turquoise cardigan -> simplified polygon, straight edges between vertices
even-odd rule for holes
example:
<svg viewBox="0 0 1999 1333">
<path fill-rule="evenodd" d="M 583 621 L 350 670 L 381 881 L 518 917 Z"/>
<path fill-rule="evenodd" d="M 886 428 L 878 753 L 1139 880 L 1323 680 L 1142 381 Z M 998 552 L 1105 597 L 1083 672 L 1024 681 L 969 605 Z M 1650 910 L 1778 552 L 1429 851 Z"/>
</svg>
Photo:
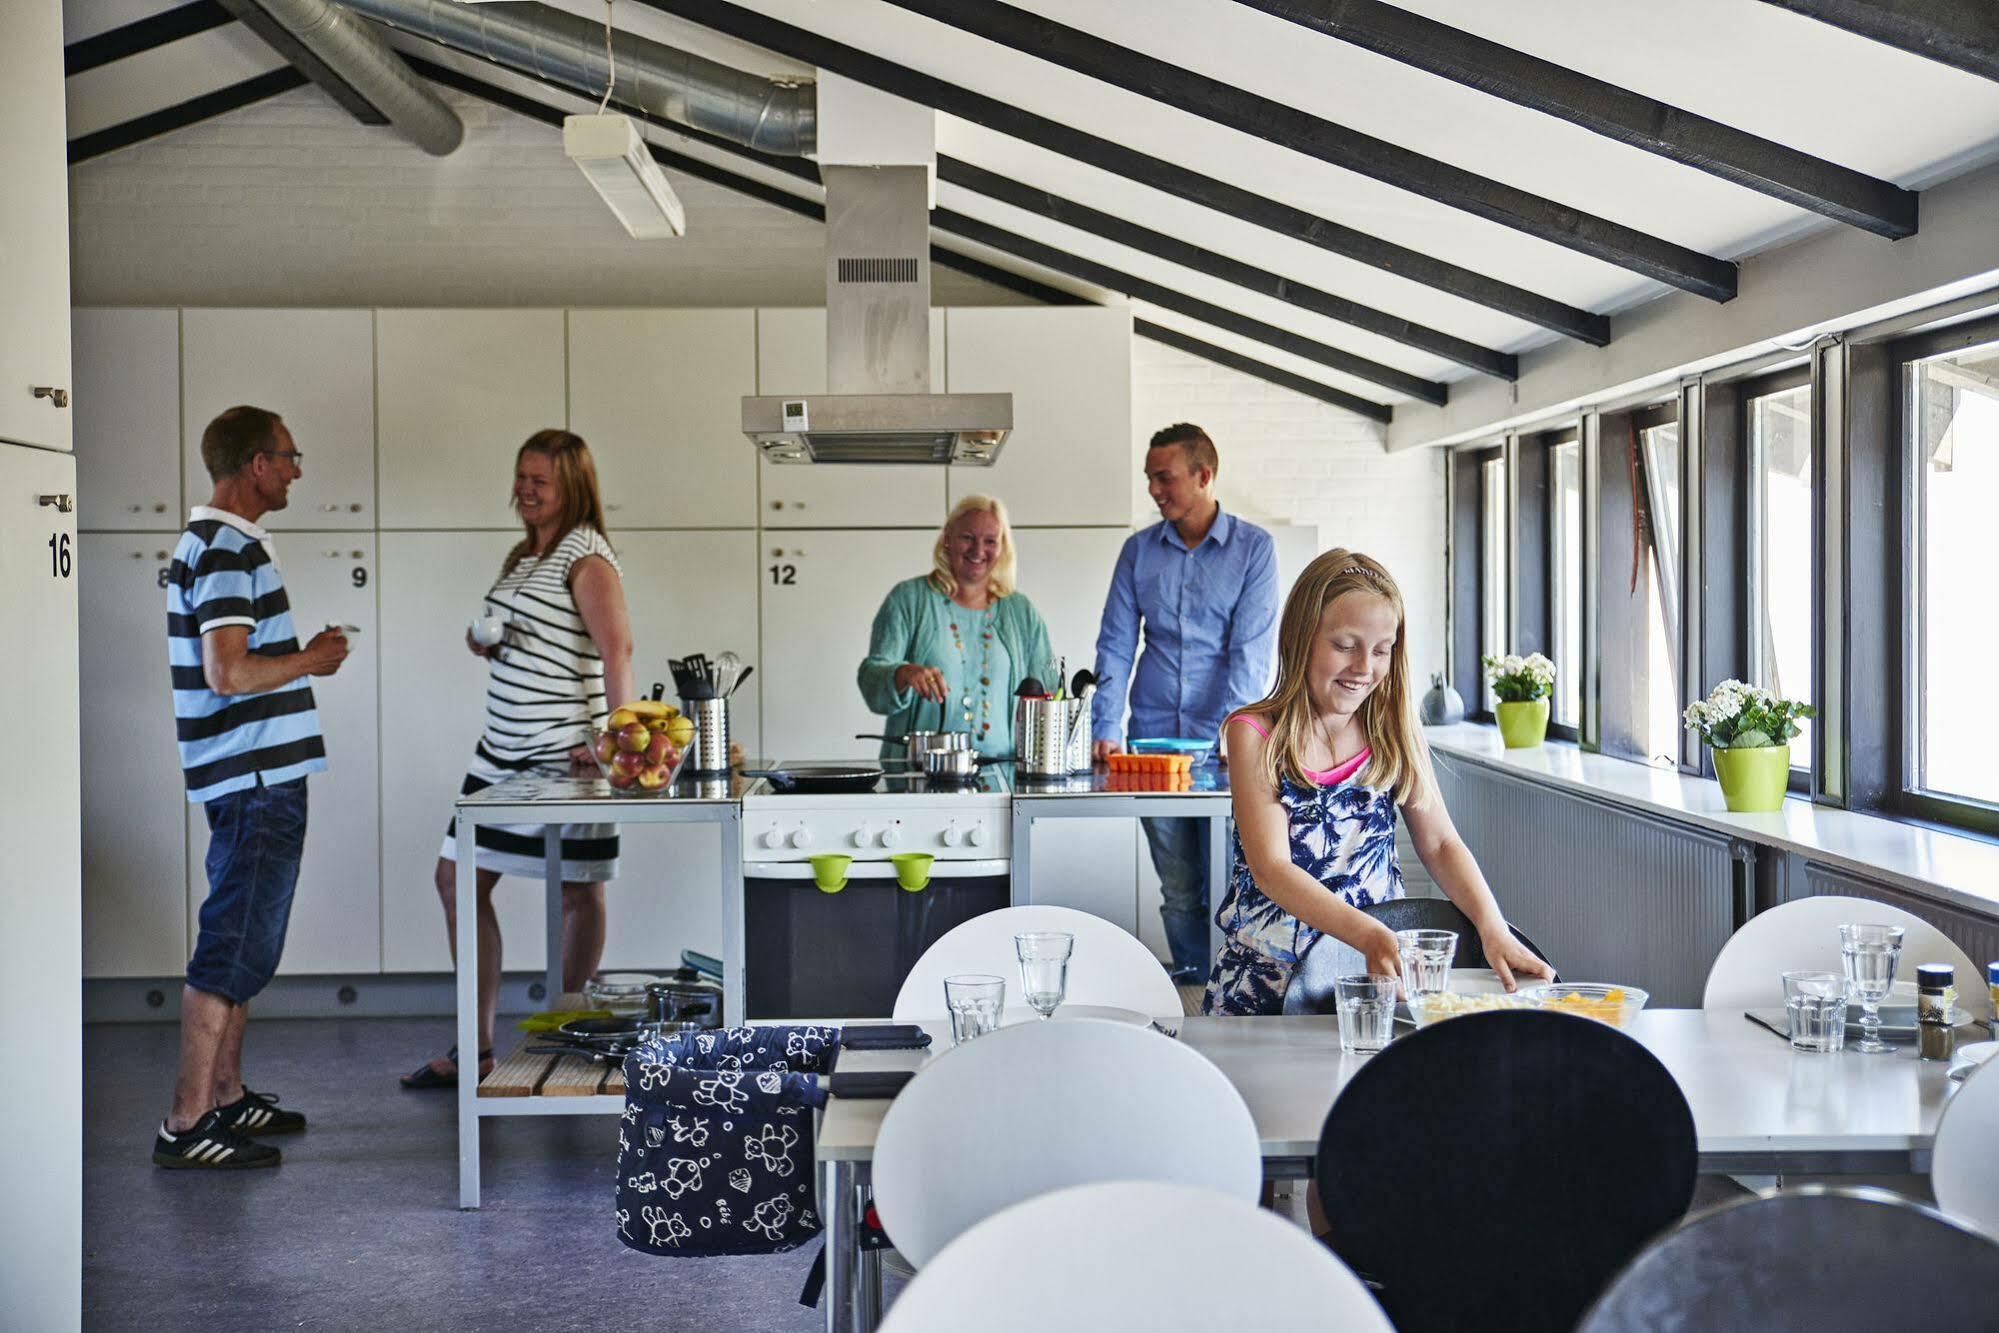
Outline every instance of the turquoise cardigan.
<svg viewBox="0 0 1999 1333">
<path fill-rule="evenodd" d="M 869 710 L 887 717 L 884 731 L 893 736 L 916 728 L 920 714 L 923 728 L 938 727 L 938 707 L 909 689 L 897 690 L 893 679 L 896 669 L 907 662 L 939 666 L 950 639 L 935 590 L 924 575 L 894 585 L 874 617 L 869 651 L 858 669 L 858 685 Z M 1005 678 L 991 682 L 993 728 L 979 748 L 981 754 L 1010 756 L 1014 745 L 1011 733 L 1014 691 L 1023 677 L 1032 673 L 1051 685 L 1054 661 L 1044 620 L 1028 598 L 1018 591 L 994 602 L 994 629 L 1007 653 L 1009 668 Z M 902 758 L 902 746 L 886 741 L 881 748 L 883 758 Z"/>
</svg>

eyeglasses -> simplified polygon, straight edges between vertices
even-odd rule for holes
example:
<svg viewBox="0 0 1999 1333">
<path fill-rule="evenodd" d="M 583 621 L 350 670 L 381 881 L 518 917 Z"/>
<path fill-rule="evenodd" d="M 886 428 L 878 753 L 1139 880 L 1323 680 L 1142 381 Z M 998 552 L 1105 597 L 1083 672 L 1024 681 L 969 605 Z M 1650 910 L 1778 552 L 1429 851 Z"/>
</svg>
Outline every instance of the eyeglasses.
<svg viewBox="0 0 1999 1333">
<path fill-rule="evenodd" d="M 290 451 L 274 450 L 258 450 L 259 455 L 274 457 L 286 460 L 297 466 L 302 466 L 303 458 L 303 452 L 296 449 Z"/>
</svg>

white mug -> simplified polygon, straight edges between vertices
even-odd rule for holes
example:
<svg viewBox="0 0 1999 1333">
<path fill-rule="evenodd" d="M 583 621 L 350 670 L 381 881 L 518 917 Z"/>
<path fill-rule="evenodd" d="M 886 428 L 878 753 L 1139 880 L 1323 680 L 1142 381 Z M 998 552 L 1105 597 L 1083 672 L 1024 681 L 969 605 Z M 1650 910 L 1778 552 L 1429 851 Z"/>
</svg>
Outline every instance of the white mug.
<svg viewBox="0 0 1999 1333">
<path fill-rule="evenodd" d="M 505 638 L 507 623 L 500 617 L 493 614 L 473 618 L 470 622 L 469 629 L 474 641 L 482 646 L 490 647 L 498 644 Z"/>
</svg>

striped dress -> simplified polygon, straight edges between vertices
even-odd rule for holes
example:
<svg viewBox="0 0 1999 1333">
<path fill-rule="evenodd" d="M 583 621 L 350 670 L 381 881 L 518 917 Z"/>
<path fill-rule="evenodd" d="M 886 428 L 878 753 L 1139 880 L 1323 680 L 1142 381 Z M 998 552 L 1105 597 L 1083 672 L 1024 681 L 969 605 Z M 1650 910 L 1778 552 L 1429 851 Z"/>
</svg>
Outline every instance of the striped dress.
<svg viewBox="0 0 1999 1333">
<path fill-rule="evenodd" d="M 486 596 L 485 613 L 507 621 L 506 636 L 490 656 L 485 723 L 461 790 L 466 796 L 521 773 L 568 776 L 570 750 L 586 743 L 608 713 L 602 659 L 583 622 L 570 581 L 576 561 L 599 555 L 622 574 L 608 539 L 594 528 L 578 525 L 543 556 L 525 556 L 501 576 Z M 543 825 L 480 826 L 476 832 L 478 868 L 540 879 L 544 873 Z M 564 824 L 561 831 L 564 881 L 601 883 L 617 876 L 618 826 L 609 824 Z M 448 826 L 440 856 L 456 860 L 455 818 Z"/>
<path fill-rule="evenodd" d="M 190 803 L 202 803 L 259 785 L 274 786 L 326 769 L 325 750 L 310 682 L 305 676 L 262 694 L 222 696 L 209 689 L 202 667 L 202 634 L 228 626 L 244 626 L 250 653 L 274 656 L 300 651 L 276 550 L 264 529 L 229 511 L 196 505 L 176 547 L 168 570 L 167 613 L 169 661 L 178 743 Z"/>
</svg>

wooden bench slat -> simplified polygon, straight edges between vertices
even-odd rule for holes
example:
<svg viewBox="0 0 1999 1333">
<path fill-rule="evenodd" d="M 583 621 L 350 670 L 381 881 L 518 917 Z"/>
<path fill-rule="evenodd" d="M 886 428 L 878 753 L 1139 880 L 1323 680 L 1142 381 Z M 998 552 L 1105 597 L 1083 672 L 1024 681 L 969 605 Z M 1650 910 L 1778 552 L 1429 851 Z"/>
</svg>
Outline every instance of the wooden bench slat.
<svg viewBox="0 0 1999 1333">
<path fill-rule="evenodd" d="M 508 1097 L 525 1097 L 535 1093 L 557 1057 L 541 1054 L 530 1054 L 526 1047 L 539 1043 L 539 1038 L 531 1034 L 529 1040 L 524 1042 L 499 1063 L 481 1082 L 478 1091 L 479 1096 Z"/>
<path fill-rule="evenodd" d="M 609 1066 L 586 1058 L 574 1056 L 562 1056 L 556 1058 L 554 1067 L 540 1085 L 540 1094 L 546 1096 L 583 1096 L 596 1094 L 603 1082 Z"/>
</svg>

